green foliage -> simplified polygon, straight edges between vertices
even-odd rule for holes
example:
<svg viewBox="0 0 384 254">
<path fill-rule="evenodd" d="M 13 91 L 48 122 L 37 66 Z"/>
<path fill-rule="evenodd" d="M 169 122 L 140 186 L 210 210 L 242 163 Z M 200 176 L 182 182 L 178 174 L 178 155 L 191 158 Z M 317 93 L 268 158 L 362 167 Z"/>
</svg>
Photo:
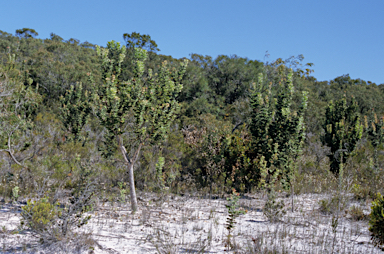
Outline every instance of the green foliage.
<svg viewBox="0 0 384 254">
<path fill-rule="evenodd" d="M 199 157 L 201 161 L 200 162 L 202 165 L 201 169 L 199 173 L 200 179 L 202 186 L 209 186 L 210 190 L 210 193 L 218 191 L 223 184 L 223 180 L 222 179 L 224 171 L 223 168 L 224 163 L 224 159 L 222 153 L 225 145 L 225 141 L 223 137 L 223 133 L 220 133 L 221 130 L 217 129 L 212 130 L 206 130 L 201 148 Z"/>
<path fill-rule="evenodd" d="M 119 197 L 121 202 L 125 202 L 126 198 L 127 190 L 124 188 L 126 184 L 127 183 L 119 182 L 118 183 L 120 193 L 120 197 Z"/>
<path fill-rule="evenodd" d="M 58 208 L 60 203 L 56 203 L 52 204 L 48 200 L 46 197 L 36 201 L 28 201 L 26 206 L 22 207 L 21 215 L 23 219 L 22 218 L 21 224 L 26 227 L 37 233 L 44 233 L 48 231 L 52 226 L 61 214 L 61 210 Z M 54 234 L 50 237 L 56 238 L 58 233 L 59 232 L 51 232 Z"/>
<path fill-rule="evenodd" d="M 153 52 L 160 51 L 155 41 L 151 39 L 150 35 L 141 35 L 140 33 L 134 32 L 130 34 L 126 33 L 123 36 L 123 37 L 126 43 L 126 47 L 131 49 L 136 47 L 139 48 L 144 49 L 148 51 L 155 51 Z"/>
<path fill-rule="evenodd" d="M 78 204 L 77 206 L 73 204 L 70 206 L 64 206 L 64 208 L 57 202 L 52 203 L 47 196 L 36 201 L 28 201 L 26 206 L 22 207 L 21 217 L 22 215 L 21 225 L 31 230 L 35 234 L 39 236 L 42 242 L 47 243 L 61 241 L 69 237 L 70 238 L 74 237 L 72 230 L 76 227 L 80 227 L 86 224 L 90 220 L 91 216 L 82 216 L 85 210 L 86 205 Z M 79 205 L 81 209 L 78 208 Z"/>
<path fill-rule="evenodd" d="M 228 215 L 225 226 L 228 232 L 227 238 L 227 242 L 226 244 L 228 248 L 233 248 L 233 245 L 231 241 L 232 237 L 231 233 L 235 227 L 237 217 L 243 214 L 245 214 L 245 210 L 239 210 L 239 207 L 238 202 L 240 197 L 238 193 L 237 194 L 235 189 L 233 189 L 233 192 L 229 198 L 227 198 L 228 203 L 229 204 L 225 205 L 228 211 Z"/>
<path fill-rule="evenodd" d="M 81 83 L 76 84 L 76 88 L 73 86 L 66 92 L 65 97 L 61 96 L 61 100 L 62 104 L 61 108 L 61 119 L 65 128 L 67 132 L 71 134 L 68 138 L 68 141 L 72 139 L 76 142 L 85 141 L 86 137 L 81 134 L 82 128 L 87 124 L 89 117 L 91 113 L 91 106 L 89 102 L 90 99 L 87 91 L 84 91 Z"/>
<path fill-rule="evenodd" d="M 227 223 L 226 227 L 229 231 L 233 229 L 235 224 L 235 219 L 240 215 L 245 214 L 245 211 L 241 210 L 239 210 L 239 206 L 238 203 L 240 196 L 234 189 L 233 192 L 229 198 L 227 198 L 228 203 L 229 204 L 225 205 L 228 211 L 229 216 L 227 219 Z"/>
<path fill-rule="evenodd" d="M 365 132 L 374 149 L 374 161 L 375 171 L 378 170 L 378 152 L 379 146 L 383 143 L 384 139 L 384 122 L 383 118 L 378 119 L 378 118 L 376 114 L 372 109 L 369 119 L 367 116 L 364 116 L 364 122 Z"/>
<path fill-rule="evenodd" d="M 164 165 L 161 171 L 161 176 L 164 182 L 164 186 L 169 187 L 170 191 L 178 193 L 185 187 L 189 188 L 193 188 L 193 180 L 188 173 L 190 168 L 193 173 L 196 168 L 190 165 L 196 162 L 196 157 L 190 155 L 194 152 L 184 141 L 182 131 L 177 129 L 178 127 L 177 123 L 171 125 L 171 129 L 167 139 L 159 146 L 154 146 L 146 148 L 142 153 L 141 162 L 140 170 L 136 170 L 137 182 L 145 183 L 140 185 L 147 190 L 149 190 L 151 185 L 156 189 L 158 188 L 160 179 L 158 174 L 152 169 L 156 169 L 156 164 L 158 161 L 158 157 L 164 157 Z"/>
<path fill-rule="evenodd" d="M 252 143 L 251 137 L 244 125 L 229 135 L 227 135 L 225 147 L 224 151 L 225 163 L 226 183 L 242 193 L 251 191 L 253 187 L 258 187 L 259 183 L 260 176 L 259 165 L 256 161 L 251 161 Z"/>
<path fill-rule="evenodd" d="M 16 32 L 16 36 L 22 37 L 26 39 L 29 38 L 34 38 L 39 35 L 38 34 L 34 29 L 26 28 L 22 28 L 24 29 L 17 29 Z"/>
<path fill-rule="evenodd" d="M 3 33 L 0 37 L 0 62 L 3 63 L 7 61 L 7 53 L 12 52 L 16 52 L 15 61 L 20 65 L 19 69 L 25 70 L 25 75 L 33 80 L 32 87 L 38 86 L 38 92 L 44 96 L 44 108 L 50 107 L 59 101 L 59 97 L 68 89 L 77 82 L 82 82 L 85 89 L 90 90 L 87 73 L 92 72 L 95 80 L 99 80 L 99 68 L 97 60 L 97 56 L 92 44 L 89 43 L 77 44 L 66 42 L 58 35 L 52 34 L 50 39 L 41 40 L 30 37 L 27 39 L 21 39 L 18 37 Z"/>
<path fill-rule="evenodd" d="M 229 105 L 231 105 L 238 101 L 243 100 L 249 96 L 249 89 L 259 73 L 262 71 L 263 63 L 236 56 L 229 56 L 221 55 L 214 59 L 209 56 L 204 56 L 196 54 L 192 54 L 190 63 L 183 81 L 184 87 L 180 95 L 179 101 L 183 103 L 183 116 L 191 118 L 208 113 L 223 118 L 230 109 Z"/>
<path fill-rule="evenodd" d="M 218 97 L 222 97 L 225 103 L 230 104 L 234 103 L 238 99 L 247 97 L 249 94 L 249 89 L 254 81 L 262 70 L 262 63 L 258 61 L 253 61 L 246 58 L 242 58 L 235 55 L 230 57 L 224 55 L 220 55 L 213 61 L 207 69 L 208 73 L 207 74 L 208 84 Z"/>
<path fill-rule="evenodd" d="M 360 124 L 360 120 L 358 112 L 358 107 L 356 102 L 353 97 L 348 106 L 347 101 L 345 97 L 333 103 L 332 100 L 327 108 L 323 125 L 325 132 L 322 137 L 323 144 L 328 146 L 331 148 L 331 152 L 328 156 L 331 162 L 330 167 L 331 172 L 338 176 L 341 165 L 345 163 L 350 155 L 352 154 L 359 140 L 361 139 L 363 131 L 363 125 Z"/>
<path fill-rule="evenodd" d="M 73 230 L 86 224 L 91 219 L 91 215 L 86 215 L 84 214 L 92 210 L 94 202 L 93 197 L 95 190 L 95 186 L 94 182 L 90 181 L 89 176 L 90 172 L 80 165 L 81 171 L 80 177 L 72 182 L 70 189 L 70 194 L 66 203 L 60 204 L 57 200 L 58 192 L 62 192 L 63 190 L 52 185 L 51 195 L 34 201 L 29 200 L 26 206 L 23 207 L 21 214 L 22 218 L 21 225 L 27 228 L 40 237 L 41 241 L 45 243 L 50 243 L 65 240 L 72 239 L 76 237 Z M 47 190 L 46 193 L 51 192 Z"/>
<path fill-rule="evenodd" d="M 279 91 L 275 98 L 271 98 L 271 87 L 272 83 L 266 88 L 267 92 L 266 95 L 256 91 L 251 95 L 251 105 L 252 109 L 250 129 L 252 136 L 252 159 L 260 165 L 259 170 L 259 176 L 265 175 L 267 183 L 272 183 L 279 178 L 282 182 L 284 187 L 289 189 L 290 179 L 292 172 L 291 168 L 296 157 L 300 154 L 305 136 L 304 113 L 307 107 L 307 93 L 303 91 L 301 105 L 297 112 L 292 109 L 292 102 L 294 90 L 292 79 L 293 72 L 291 70 L 286 78 L 283 76 L 279 82 Z M 258 81 L 259 88 L 263 87 L 263 80 L 261 74 Z M 264 162 L 266 167 L 267 172 L 263 172 Z"/>
<path fill-rule="evenodd" d="M 185 72 L 188 61 L 186 59 L 179 69 L 174 68 L 169 69 L 166 62 L 163 62 L 162 66 L 158 73 L 152 75 L 151 70 L 148 70 L 148 75 L 147 86 L 144 88 L 140 80 L 141 73 L 137 72 L 137 78 L 133 80 L 135 89 L 141 88 L 144 92 L 143 97 L 139 102 L 137 106 L 134 110 L 135 114 L 136 124 L 139 127 L 134 131 L 141 137 L 140 139 L 144 141 L 150 137 L 151 139 L 151 143 L 159 144 L 160 141 L 167 138 L 167 132 L 169 131 L 170 125 L 175 119 L 180 109 L 180 106 L 176 99 L 182 88 L 181 79 Z M 139 69 L 139 61 L 138 64 L 138 71 Z"/>
<path fill-rule="evenodd" d="M 17 200 L 19 196 L 19 188 L 20 187 L 16 186 L 12 189 L 12 199 L 13 197 L 14 201 L 18 201 Z"/>
<path fill-rule="evenodd" d="M 164 189 L 165 187 L 165 183 L 162 171 L 165 163 L 165 158 L 160 156 L 158 159 L 158 162 L 156 164 L 156 172 L 159 183 L 161 189 Z"/>
<path fill-rule="evenodd" d="M 0 169 L 1 191 L 5 197 L 13 198 L 13 188 L 19 187 L 19 196 L 32 193 L 48 179 L 54 183 L 50 188 L 51 193 L 60 185 L 57 181 L 64 181 L 66 190 L 72 190 L 79 183 L 72 177 L 82 175 L 76 164 L 77 157 L 93 163 L 107 193 L 120 182 L 126 181 L 127 163 L 135 166 L 135 183 L 142 191 L 158 190 L 159 186 L 170 187 L 171 191 L 183 192 L 199 188 L 212 193 L 229 192 L 234 188 L 239 192 L 250 192 L 279 180 L 287 187 L 296 171 L 295 191 L 308 190 L 320 192 L 335 185 L 336 181 L 327 167 L 326 152 L 317 142 L 321 137 L 323 116 L 330 101 L 353 96 L 358 103 L 356 111 L 367 115 L 364 134 L 368 141 L 362 140 L 354 157 L 346 163 L 344 169 L 351 177 L 355 198 L 373 197 L 383 187 L 381 124 L 380 116 L 384 113 L 384 86 L 343 75 L 330 81 L 318 82 L 311 74 L 311 64 L 301 65 L 302 56 L 267 63 L 236 56 L 219 56 L 215 58 L 193 54 L 187 67 L 184 60 L 158 54 L 157 45 L 149 36 L 137 33 L 125 34 L 126 44 L 109 43 L 106 48 L 97 50 L 95 45 L 73 39 L 66 40 L 54 33 L 47 39 L 36 39 L 36 31 L 20 29 L 17 36 L 0 31 L 0 144 L 1 156 Z M 336 152 L 328 157 L 347 159 L 346 155 L 336 143 Z M 303 144 L 304 127 L 300 127 L 300 117 L 305 120 L 305 128 L 310 138 Z M 303 110 L 303 91 L 308 91 L 308 110 Z M 185 130 L 186 128 L 196 139 L 189 143 Z M 263 81 L 254 83 L 259 73 L 264 73 Z M 302 161 L 298 157 L 302 148 L 307 148 Z M 290 82 L 288 76 L 289 70 L 286 65 L 294 68 Z M 159 156 L 164 158 L 162 169 L 157 164 Z M 118 158 L 119 151 L 123 153 L 125 162 Z M 341 148 L 346 150 L 345 143 L 351 145 L 349 141 L 343 141 Z M 122 190 L 130 194 L 128 183 Z M 91 109 L 99 119 L 90 117 Z M 374 108 L 377 116 L 369 112 Z"/>
<path fill-rule="evenodd" d="M 370 216 L 369 225 L 369 230 L 372 234 L 372 238 L 371 239 L 376 246 L 384 245 L 384 200 L 383 196 L 379 193 L 378 193 L 377 197 L 372 203 Z"/>
<path fill-rule="evenodd" d="M 6 65 L 0 65 L 0 151 L 7 152 L 14 162 L 20 166 L 25 167 L 22 161 L 17 160 L 14 153 L 19 152 L 14 148 L 17 147 L 19 151 L 26 150 L 30 145 L 31 138 L 30 131 L 33 125 L 32 119 L 39 102 L 41 101 L 41 97 L 37 94 L 35 89 L 31 86 L 32 80 L 26 77 L 24 72 L 17 69 L 16 62 L 14 54 L 8 54 L 9 58 Z"/>
<path fill-rule="evenodd" d="M 112 41 L 108 43 L 107 48 L 103 48 L 97 47 L 97 52 L 100 57 L 102 71 L 102 75 L 104 79 L 103 83 L 95 86 L 93 106 L 100 121 L 102 126 L 104 126 L 109 132 L 111 140 L 117 135 L 120 135 L 124 132 L 123 127 L 128 113 L 129 113 L 130 107 L 135 106 L 139 98 L 132 99 L 132 91 L 131 87 L 128 87 L 126 82 L 121 84 L 118 78 L 121 71 L 121 63 L 125 56 L 125 47 L 120 47 L 120 43 Z"/>
<path fill-rule="evenodd" d="M 199 119 L 204 127 L 199 128 L 193 125 L 184 127 L 183 131 L 184 137 L 184 142 L 190 146 L 193 150 L 196 163 L 192 166 L 192 170 L 191 174 L 195 175 L 198 185 L 204 188 L 209 187 L 209 193 L 216 193 L 221 192 L 226 188 L 232 186 L 232 182 L 230 182 L 224 168 L 225 162 L 224 152 L 226 148 L 226 136 L 230 131 L 230 127 L 227 122 L 217 120 L 213 115 L 207 114 L 199 117 Z M 228 191 L 232 191 L 230 187 Z"/>
<path fill-rule="evenodd" d="M 64 39 L 58 35 L 57 34 L 52 33 L 50 34 L 50 38 L 52 41 L 63 42 L 64 40 Z"/>
<path fill-rule="evenodd" d="M 134 67 L 134 76 L 128 81 L 121 81 L 119 77 L 121 73 L 121 65 L 125 57 L 126 49 L 117 42 L 112 41 L 108 43 L 107 48 L 96 48 L 98 54 L 100 58 L 102 70 L 103 83 L 95 85 L 93 103 L 93 107 L 99 119 L 101 124 L 108 132 L 107 137 L 110 139 L 115 138 L 126 163 L 129 167 L 129 174 L 131 201 L 133 211 L 137 210 L 137 204 L 134 184 L 133 167 L 140 154 L 142 147 L 149 144 L 154 145 L 160 145 L 163 140 L 167 138 L 168 132 L 171 124 L 175 119 L 180 107 L 176 99 L 182 88 L 182 77 L 185 72 L 187 64 L 187 60 L 182 63 L 179 68 L 175 68 L 169 69 L 165 60 L 159 71 L 154 74 L 152 70 L 148 69 L 147 75 L 145 75 L 145 62 L 147 58 L 147 54 L 146 50 L 139 48 L 135 48 Z M 127 133 L 129 131 L 128 137 L 133 144 L 129 149 L 134 152 L 131 157 L 124 145 L 122 135 Z M 132 121 L 129 126 L 126 122 L 130 117 Z M 116 143 L 112 143 L 108 145 L 115 145 Z"/>
<path fill-rule="evenodd" d="M 381 114 L 384 113 L 384 106 L 382 102 L 384 99 L 384 94 L 380 92 L 379 86 L 369 81 L 367 82 L 363 80 L 359 79 L 352 79 L 348 74 L 346 75 L 340 76 L 330 81 L 328 86 L 329 100 L 338 100 L 342 98 L 345 94 L 349 97 L 352 96 L 356 99 L 358 106 L 358 112 L 361 114 L 369 114 L 372 109 Z"/>
<path fill-rule="evenodd" d="M 135 123 L 133 130 L 137 137 L 140 143 L 145 143 L 151 136 L 151 141 L 157 141 L 165 138 L 171 122 L 174 120 L 179 109 L 179 105 L 175 98 L 182 88 L 180 83 L 182 75 L 184 74 L 187 62 L 181 65 L 180 69 L 175 69 L 169 70 L 165 61 L 159 73 L 153 74 L 151 70 L 148 70 L 148 77 L 143 77 L 145 69 L 144 63 L 147 57 L 146 51 L 139 48 L 135 48 L 135 76 L 129 81 L 120 81 L 119 76 L 121 72 L 121 64 L 125 55 L 125 47 L 121 47 L 120 44 L 112 41 L 108 43 L 108 47 L 104 49 L 97 48 L 98 53 L 101 58 L 104 78 L 104 83 L 96 88 L 94 96 L 95 105 L 94 106 L 103 126 L 115 135 L 120 135 L 124 133 L 124 129 L 126 118 L 133 112 Z"/>
<path fill-rule="evenodd" d="M 363 187 L 359 184 L 354 184 L 351 189 L 351 191 L 354 195 L 354 199 L 355 198 L 358 200 L 363 200 L 370 196 L 370 188 L 366 187 L 365 188 Z"/>
<path fill-rule="evenodd" d="M 286 81 L 283 77 L 281 81 L 287 83 L 280 86 L 279 94 L 276 99 L 271 102 L 266 98 L 265 103 L 258 100 L 261 96 L 261 92 L 255 92 L 252 96 L 252 107 L 253 111 L 251 119 L 250 131 L 253 135 L 251 137 L 241 124 L 239 129 L 237 125 L 232 131 L 228 130 L 220 132 L 220 128 L 204 129 L 204 137 L 201 141 L 200 145 L 194 144 L 202 150 L 201 155 L 201 165 L 197 175 L 201 176 L 200 180 L 203 186 L 222 185 L 233 188 L 241 192 L 249 191 L 254 187 L 258 187 L 266 182 L 271 183 L 278 178 L 282 179 L 285 186 L 289 188 L 291 169 L 294 159 L 300 154 L 304 138 L 304 130 L 303 115 L 306 109 L 307 99 L 306 93 L 303 94 L 301 106 L 298 111 L 293 111 L 291 107 L 293 95 L 292 72 Z M 259 80 L 259 86 L 262 86 L 262 80 Z M 269 87 L 269 96 L 271 93 L 271 87 Z M 220 179 L 224 177 L 224 182 Z M 278 169 L 282 169 L 281 173 Z"/>
</svg>

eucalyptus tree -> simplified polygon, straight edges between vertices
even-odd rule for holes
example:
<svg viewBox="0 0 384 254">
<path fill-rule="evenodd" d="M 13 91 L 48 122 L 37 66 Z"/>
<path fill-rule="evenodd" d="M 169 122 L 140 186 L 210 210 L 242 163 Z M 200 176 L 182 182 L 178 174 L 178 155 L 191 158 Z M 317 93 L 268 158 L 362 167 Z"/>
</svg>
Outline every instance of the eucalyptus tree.
<svg viewBox="0 0 384 254">
<path fill-rule="evenodd" d="M 123 36 L 123 37 L 126 43 L 126 48 L 131 49 L 138 47 L 139 48 L 146 49 L 144 50 L 155 52 L 160 51 L 155 41 L 151 39 L 150 35 L 141 35 L 140 33 L 134 32 L 130 34 L 126 33 Z"/>
<path fill-rule="evenodd" d="M 24 28 L 20 29 L 17 29 L 16 32 L 16 36 L 18 36 L 18 37 L 27 39 L 28 38 L 34 38 L 39 35 L 38 34 L 36 31 L 36 30 L 29 28 Z"/>
<path fill-rule="evenodd" d="M 138 210 L 134 179 L 134 166 L 139 157 L 141 149 L 146 145 L 155 144 L 160 144 L 167 136 L 170 125 L 174 120 L 180 108 L 179 104 L 176 99 L 182 88 L 181 81 L 186 69 L 187 61 L 185 61 L 177 68 L 169 68 L 165 60 L 162 64 L 157 74 L 150 69 L 145 72 L 145 62 L 147 58 L 147 51 L 140 48 L 135 48 L 134 60 L 134 75 L 130 80 L 126 81 L 120 80 L 121 66 L 126 54 L 126 47 L 122 46 L 118 42 L 110 41 L 106 48 L 97 47 L 97 53 L 100 57 L 103 77 L 103 82 L 95 86 L 93 105 L 94 110 L 99 119 L 101 124 L 108 132 L 107 137 L 114 138 L 117 142 L 111 142 L 110 145 L 116 144 L 121 153 L 128 168 L 132 212 Z M 134 138 L 129 145 L 131 151 L 127 151 L 127 146 L 124 142 L 123 135 L 129 130 L 132 138 Z M 128 118 L 133 118 L 133 122 L 129 122 Z"/>
</svg>

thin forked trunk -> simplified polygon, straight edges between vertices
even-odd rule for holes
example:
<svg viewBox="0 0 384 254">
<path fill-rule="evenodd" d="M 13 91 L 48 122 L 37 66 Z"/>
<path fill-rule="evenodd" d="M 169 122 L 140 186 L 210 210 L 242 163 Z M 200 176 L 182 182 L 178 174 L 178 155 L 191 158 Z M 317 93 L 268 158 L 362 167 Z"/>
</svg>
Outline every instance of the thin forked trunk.
<svg viewBox="0 0 384 254">
<path fill-rule="evenodd" d="M 136 195 L 134 179 L 134 174 L 133 167 L 135 162 L 139 155 L 142 144 L 140 144 L 132 159 L 129 158 L 126 149 L 122 143 L 121 137 L 117 136 L 119 137 L 117 137 L 120 150 L 126 163 L 128 167 L 129 183 L 130 188 L 131 208 L 133 213 L 135 213 L 138 209 L 137 199 Z"/>
<path fill-rule="evenodd" d="M 129 172 L 128 170 L 129 176 L 129 182 L 130 190 L 131 206 L 133 213 L 137 211 L 138 207 L 137 202 L 136 192 L 135 190 L 134 179 L 133 164 L 129 165 Z"/>
</svg>

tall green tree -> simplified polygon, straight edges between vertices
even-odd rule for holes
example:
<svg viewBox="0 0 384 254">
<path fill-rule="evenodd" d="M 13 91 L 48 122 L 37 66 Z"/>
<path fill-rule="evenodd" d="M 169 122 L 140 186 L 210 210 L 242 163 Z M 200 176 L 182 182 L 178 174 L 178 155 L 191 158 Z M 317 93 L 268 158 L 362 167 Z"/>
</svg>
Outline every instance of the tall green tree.
<svg viewBox="0 0 384 254">
<path fill-rule="evenodd" d="M 363 133 L 363 126 L 360 122 L 360 118 L 358 112 L 359 108 L 353 96 L 349 104 L 344 96 L 343 98 L 335 102 L 331 101 L 326 109 L 325 118 L 323 125 L 325 131 L 321 138 L 324 145 L 326 145 L 331 148 L 331 152 L 328 156 L 331 162 L 330 167 L 331 172 L 338 176 L 341 164 L 346 162 L 348 158 L 353 152 L 358 142 L 361 138 Z"/>
<path fill-rule="evenodd" d="M 140 33 L 134 32 L 130 34 L 126 33 L 123 36 L 123 37 L 126 43 L 126 47 L 129 49 L 138 48 L 144 49 L 148 51 L 155 52 L 160 51 L 155 41 L 151 39 L 150 35 L 141 35 Z"/>
<path fill-rule="evenodd" d="M 108 136 L 116 139 L 118 148 L 120 151 L 128 168 L 131 200 L 132 211 L 135 212 L 138 208 L 135 188 L 133 168 L 139 156 L 141 150 L 145 145 L 154 144 L 158 144 L 167 137 L 170 125 L 173 122 L 180 107 L 176 99 L 182 88 L 181 80 L 187 65 L 187 60 L 178 68 L 169 69 L 166 62 L 163 63 L 158 73 L 153 74 L 150 68 L 146 76 L 144 73 L 145 69 L 145 61 L 147 57 L 147 51 L 140 48 L 135 48 L 135 61 L 134 77 L 128 81 L 122 81 L 118 79 L 121 72 L 121 64 L 124 59 L 126 51 L 126 47 L 121 47 L 120 43 L 112 41 L 104 48 L 97 47 L 97 52 L 102 62 L 103 83 L 97 85 L 94 94 L 94 104 L 93 106 L 102 126 L 108 131 Z M 128 151 L 124 142 L 123 136 L 129 129 L 131 138 L 130 148 Z M 129 123 L 129 117 L 133 117 L 133 121 Z"/>
<path fill-rule="evenodd" d="M 18 36 L 18 37 L 27 39 L 28 38 L 34 38 L 39 35 L 38 34 L 36 31 L 36 30 L 29 28 L 24 28 L 20 29 L 17 29 L 16 32 L 16 36 Z"/>
</svg>

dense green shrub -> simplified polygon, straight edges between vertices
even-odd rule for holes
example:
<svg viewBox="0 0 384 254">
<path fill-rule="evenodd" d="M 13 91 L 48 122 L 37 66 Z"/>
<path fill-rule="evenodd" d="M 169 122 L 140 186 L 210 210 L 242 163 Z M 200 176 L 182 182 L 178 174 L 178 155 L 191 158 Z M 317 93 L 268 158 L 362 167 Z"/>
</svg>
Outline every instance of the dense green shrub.
<svg viewBox="0 0 384 254">
<path fill-rule="evenodd" d="M 370 216 L 369 225 L 370 225 L 369 230 L 371 233 L 372 238 L 371 239 L 376 246 L 384 245 L 384 200 L 383 196 L 379 193 L 378 193 L 377 197 L 372 203 Z"/>
<path fill-rule="evenodd" d="M 205 123 L 209 128 L 197 128 L 194 126 L 188 126 L 183 129 L 184 138 L 184 142 L 192 148 L 195 152 L 195 157 L 196 161 L 194 170 L 193 175 L 197 185 L 203 188 L 208 188 L 210 193 L 216 193 L 222 191 L 225 187 L 225 179 L 224 165 L 225 159 L 223 155 L 225 144 L 225 137 L 228 130 L 223 122 L 220 128 L 217 121 L 216 123 L 212 125 Z M 206 118 L 209 119 L 215 123 L 215 119 Z"/>
<path fill-rule="evenodd" d="M 342 164 L 345 164 L 349 156 L 353 154 L 359 140 L 361 139 L 363 131 L 363 126 L 360 122 L 360 118 L 358 112 L 358 105 L 355 99 L 352 97 L 349 105 L 345 97 L 335 102 L 331 101 L 326 110 L 325 119 L 323 126 L 325 131 L 321 138 L 324 145 L 326 145 L 331 148 L 331 152 L 327 155 L 331 163 L 330 166 L 330 171 L 336 175 L 338 175 Z"/>
<path fill-rule="evenodd" d="M 59 207 L 59 203 L 52 203 L 47 200 L 49 199 L 45 197 L 36 201 L 28 201 L 26 206 L 23 207 L 21 213 L 22 219 L 21 224 L 29 229 L 34 233 L 41 236 L 42 241 L 58 240 L 60 238 L 60 234 L 55 226 L 56 220 L 60 217 L 61 213 L 61 209 Z"/>
<path fill-rule="evenodd" d="M 250 159 L 251 145 L 251 136 L 248 130 L 245 129 L 245 126 L 242 126 L 235 131 L 226 138 L 226 144 L 224 153 L 225 159 L 225 163 L 226 183 L 231 184 L 232 188 L 234 188 L 242 193 L 251 191 L 253 187 L 257 187 L 259 182 L 260 176 L 260 172 L 258 168 L 259 165 Z"/>
<path fill-rule="evenodd" d="M 251 105 L 252 111 L 251 116 L 251 123 L 249 127 L 252 137 L 252 160 L 265 161 L 265 169 L 259 166 L 260 176 L 265 175 L 266 183 L 270 184 L 278 180 L 282 183 L 285 188 L 290 189 L 292 170 L 295 160 L 301 153 L 305 137 L 305 131 L 304 114 L 306 110 L 308 97 L 306 92 L 302 92 L 301 98 L 301 103 L 298 110 L 294 110 L 293 103 L 294 87 L 293 82 L 293 71 L 289 70 L 288 75 L 284 75 L 285 67 L 281 65 L 282 72 L 276 86 L 278 86 L 278 95 L 272 94 L 272 88 L 273 82 L 266 86 L 264 85 L 263 76 L 260 75 L 258 81 L 258 87 L 254 87 L 253 93 L 251 96 Z M 263 93 L 258 91 L 263 89 L 267 91 Z"/>
</svg>

